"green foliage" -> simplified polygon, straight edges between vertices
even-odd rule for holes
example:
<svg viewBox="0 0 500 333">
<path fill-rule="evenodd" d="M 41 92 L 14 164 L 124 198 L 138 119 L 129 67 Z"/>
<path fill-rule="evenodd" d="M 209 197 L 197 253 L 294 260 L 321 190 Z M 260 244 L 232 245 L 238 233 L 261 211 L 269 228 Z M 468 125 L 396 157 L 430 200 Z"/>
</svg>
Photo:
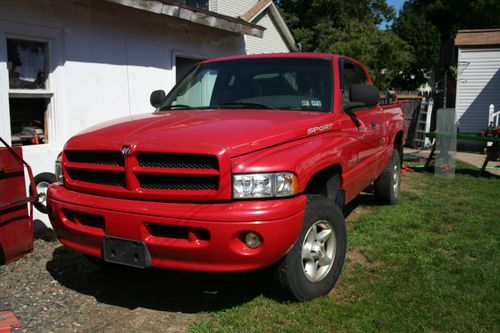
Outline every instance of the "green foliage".
<svg viewBox="0 0 500 333">
<path fill-rule="evenodd" d="M 404 11 L 413 11 L 423 16 L 429 22 L 435 26 L 441 35 L 441 41 L 445 42 L 454 38 L 458 29 L 472 29 L 495 28 L 500 27 L 500 1 L 496 0 L 409 0 L 404 7 Z"/>
<path fill-rule="evenodd" d="M 370 73 L 375 83 L 382 91 L 393 85 L 394 78 L 398 77 L 400 72 L 408 66 L 414 60 L 412 47 L 402 40 L 392 31 L 383 31 L 369 24 L 355 21 L 351 21 L 345 30 L 341 29 L 330 29 L 328 35 L 320 42 L 320 48 L 326 52 L 345 55 L 361 61 L 370 69 Z"/>
<path fill-rule="evenodd" d="M 500 0 L 407 0 L 393 26 L 394 32 L 414 48 L 414 60 L 395 81 L 396 86 L 406 89 L 413 89 L 427 81 L 433 72 L 436 77 L 440 77 L 445 69 L 452 64 L 453 55 L 455 51 L 452 42 L 459 29 L 472 29 L 495 28 L 500 27 Z M 445 57 L 440 58 L 440 52 Z"/>
<path fill-rule="evenodd" d="M 334 0 L 283 0 L 276 1 L 281 10 L 297 41 L 301 44 L 304 51 L 336 53 L 349 56 L 365 63 L 374 79 L 376 85 L 382 90 L 387 89 L 397 75 L 413 61 L 412 48 L 391 31 L 381 31 L 377 26 L 384 21 L 391 21 L 394 17 L 393 7 L 388 6 L 385 0 L 362 0 L 356 1 Z"/>
<path fill-rule="evenodd" d="M 405 5 L 399 16 L 395 21 L 393 28 L 394 33 L 413 47 L 413 52 L 414 56 L 408 67 L 402 68 L 400 76 L 396 76 L 394 84 L 399 88 L 409 90 L 416 89 L 429 80 L 435 67 L 439 63 L 440 36 L 437 29 L 433 24 L 426 20 L 422 14 L 417 13 L 406 5 Z"/>
<path fill-rule="evenodd" d="M 444 68 L 448 68 L 454 52 L 452 41 L 458 29 L 500 28 L 500 0 L 407 0 L 394 23 L 392 31 L 381 31 L 377 26 L 384 21 L 389 22 L 395 18 L 393 8 L 387 5 L 386 0 L 362 0 L 356 1 L 334 0 L 274 0 L 281 10 L 297 41 L 301 43 L 304 51 L 323 52 L 332 52 L 350 56 L 366 63 L 376 83 L 382 90 L 390 85 L 402 89 L 415 89 L 426 82 L 433 76 L 440 77 Z M 446 55 L 445 60 L 440 59 L 440 53 Z"/>
</svg>

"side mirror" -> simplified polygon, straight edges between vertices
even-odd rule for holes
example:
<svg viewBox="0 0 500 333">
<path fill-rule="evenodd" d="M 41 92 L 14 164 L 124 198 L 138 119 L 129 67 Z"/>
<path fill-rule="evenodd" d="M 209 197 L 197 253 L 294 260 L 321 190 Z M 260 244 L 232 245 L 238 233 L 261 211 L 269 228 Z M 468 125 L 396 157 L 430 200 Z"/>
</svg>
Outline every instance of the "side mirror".
<svg viewBox="0 0 500 333">
<path fill-rule="evenodd" d="M 380 93 L 377 87 L 373 85 L 365 84 L 356 84 L 351 86 L 350 91 L 350 98 L 352 102 L 356 103 L 361 103 L 365 106 L 375 106 L 380 100 Z"/>
<path fill-rule="evenodd" d="M 380 93 L 377 87 L 372 85 L 364 84 L 356 84 L 351 86 L 350 91 L 350 102 L 343 106 L 343 109 L 346 114 L 349 115 L 357 127 L 360 127 L 360 123 L 356 115 L 353 111 L 353 109 L 360 108 L 377 105 L 380 99 Z"/>
<path fill-rule="evenodd" d="M 165 101 L 166 95 L 164 90 L 156 90 L 151 93 L 150 100 L 151 105 L 155 108 L 157 108 Z"/>
</svg>

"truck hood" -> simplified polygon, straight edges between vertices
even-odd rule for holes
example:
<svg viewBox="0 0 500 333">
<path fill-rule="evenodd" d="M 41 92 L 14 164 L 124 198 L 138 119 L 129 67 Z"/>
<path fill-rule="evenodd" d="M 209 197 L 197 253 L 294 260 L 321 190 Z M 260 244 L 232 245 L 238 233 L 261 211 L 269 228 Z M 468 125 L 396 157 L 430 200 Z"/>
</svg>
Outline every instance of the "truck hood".
<svg viewBox="0 0 500 333">
<path fill-rule="evenodd" d="M 199 153 L 227 154 L 232 157 L 237 156 L 285 142 L 298 139 L 319 132 L 316 128 L 323 126 L 321 131 L 334 130 L 335 126 L 332 126 L 332 115 L 318 112 L 287 111 L 281 110 L 227 109 L 211 109 L 209 110 L 184 110 L 166 111 L 123 118 L 97 125 L 86 130 L 71 138 L 66 144 L 65 149 L 73 149 L 120 150 L 123 145 L 135 146 L 145 151 L 159 151 Z"/>
</svg>

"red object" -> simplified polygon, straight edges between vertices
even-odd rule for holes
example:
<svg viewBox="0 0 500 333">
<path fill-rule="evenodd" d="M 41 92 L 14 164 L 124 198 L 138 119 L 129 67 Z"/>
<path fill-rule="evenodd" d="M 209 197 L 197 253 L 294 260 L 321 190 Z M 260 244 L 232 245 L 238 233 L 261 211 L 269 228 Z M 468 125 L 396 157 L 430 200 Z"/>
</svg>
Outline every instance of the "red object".
<svg viewBox="0 0 500 333">
<path fill-rule="evenodd" d="M 39 144 L 39 141 L 38 136 L 36 132 L 37 131 L 33 131 L 32 143 L 35 144 Z"/>
<path fill-rule="evenodd" d="M 402 168 L 402 174 L 403 176 L 407 176 L 407 172 L 410 172 L 415 173 L 415 170 L 405 165 L 403 165 Z"/>
<path fill-rule="evenodd" d="M 11 332 L 11 328 L 20 328 L 23 326 L 22 325 L 19 321 L 15 315 L 16 314 L 12 311 L 0 311 L 0 333 L 7 332 L 5 333 Z"/>
<path fill-rule="evenodd" d="M 332 62 L 334 106 L 331 113 L 248 109 L 179 110 L 140 115 L 95 126 L 73 137 L 66 143 L 62 157 L 65 186 L 54 184 L 48 188 L 49 217 L 60 241 L 69 247 L 94 256 L 102 256 L 103 236 L 143 241 L 150 251 L 152 267 L 210 271 L 238 271 L 265 267 L 279 260 L 294 243 L 300 233 L 306 201 L 305 189 L 313 176 L 333 165 L 342 170 L 340 182 L 345 194 L 345 201 L 349 202 L 379 176 L 390 160 L 396 138 L 402 142 L 404 119 L 400 105 L 375 106 L 355 113 L 361 126 L 356 126 L 352 118 L 341 110 L 342 101 L 338 68 L 340 56 L 323 54 L 292 53 L 251 56 L 259 58 L 294 57 L 327 59 Z M 301 194 L 291 198 L 259 200 L 232 200 L 232 175 L 239 173 L 274 172 L 287 171 L 297 175 Z M 195 190 L 164 188 L 153 182 L 151 187 L 143 187 L 143 179 L 183 178 L 193 182 L 210 177 L 218 180 L 215 188 L 200 187 Z M 179 167 L 152 165 L 169 158 L 172 154 L 182 154 L 190 159 L 216 165 L 212 168 L 196 168 L 189 164 Z M 262 238 L 263 244 L 255 249 L 248 248 L 242 240 L 242 233 L 256 231 Z M 160 157 L 143 164 L 152 155 Z"/>
<path fill-rule="evenodd" d="M 21 147 L 10 148 L 0 137 L 0 141 L 4 143 L 6 147 L 0 147 L 0 250 L 0 264 L 4 264 L 12 262 L 33 249 L 32 203 L 26 195 L 25 178 Z M 29 171 L 30 178 L 33 179 L 30 168 Z M 36 193 L 36 189 L 33 189 L 33 193 Z M 34 188 L 34 183 L 32 180 L 32 185 Z"/>
<path fill-rule="evenodd" d="M 446 163 L 444 164 L 439 167 L 442 172 L 446 172 L 450 170 L 450 167 L 448 163 Z"/>
<path fill-rule="evenodd" d="M 216 271 L 235 271 L 248 270 L 268 266 L 276 261 L 287 251 L 297 238 L 301 229 L 306 198 L 302 196 L 280 200 L 253 200 L 204 204 L 144 201 L 102 197 L 73 191 L 57 185 L 51 185 L 49 189 L 51 212 L 51 221 L 61 243 L 84 253 L 95 256 L 101 256 L 102 240 L 104 235 L 144 241 L 147 245 L 152 258 L 152 266 L 157 267 L 191 270 Z M 152 228 L 159 225 L 176 226 L 187 230 L 185 238 L 169 238 L 156 236 Z M 239 236 L 245 231 L 253 230 L 263 236 L 264 244 L 255 250 L 246 247 Z M 209 240 L 197 237 L 196 231 L 200 229 L 207 230 L 210 236 Z M 95 216 L 104 217 L 105 227 L 95 222 Z M 188 234 L 193 229 L 192 235 Z"/>
</svg>

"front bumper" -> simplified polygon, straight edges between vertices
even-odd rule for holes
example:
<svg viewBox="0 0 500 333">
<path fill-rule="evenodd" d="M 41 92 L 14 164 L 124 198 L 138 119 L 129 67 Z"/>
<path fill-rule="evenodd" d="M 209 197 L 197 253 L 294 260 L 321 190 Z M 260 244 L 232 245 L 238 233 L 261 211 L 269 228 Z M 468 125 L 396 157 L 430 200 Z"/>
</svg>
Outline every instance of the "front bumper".
<svg viewBox="0 0 500 333">
<path fill-rule="evenodd" d="M 49 187 L 47 200 L 50 220 L 61 243 L 80 252 L 97 257 L 102 257 L 103 236 L 109 236 L 145 242 L 151 256 L 151 266 L 161 268 L 204 271 L 217 271 L 222 272 L 251 270 L 269 266 L 282 258 L 299 236 L 303 221 L 306 198 L 303 194 L 296 197 L 276 200 L 253 200 L 222 203 L 185 203 L 142 201 L 98 196 L 76 192 L 55 184 Z M 263 239 L 262 245 L 255 249 L 248 248 L 242 240 L 244 233 L 249 231 L 257 232 Z"/>
</svg>

